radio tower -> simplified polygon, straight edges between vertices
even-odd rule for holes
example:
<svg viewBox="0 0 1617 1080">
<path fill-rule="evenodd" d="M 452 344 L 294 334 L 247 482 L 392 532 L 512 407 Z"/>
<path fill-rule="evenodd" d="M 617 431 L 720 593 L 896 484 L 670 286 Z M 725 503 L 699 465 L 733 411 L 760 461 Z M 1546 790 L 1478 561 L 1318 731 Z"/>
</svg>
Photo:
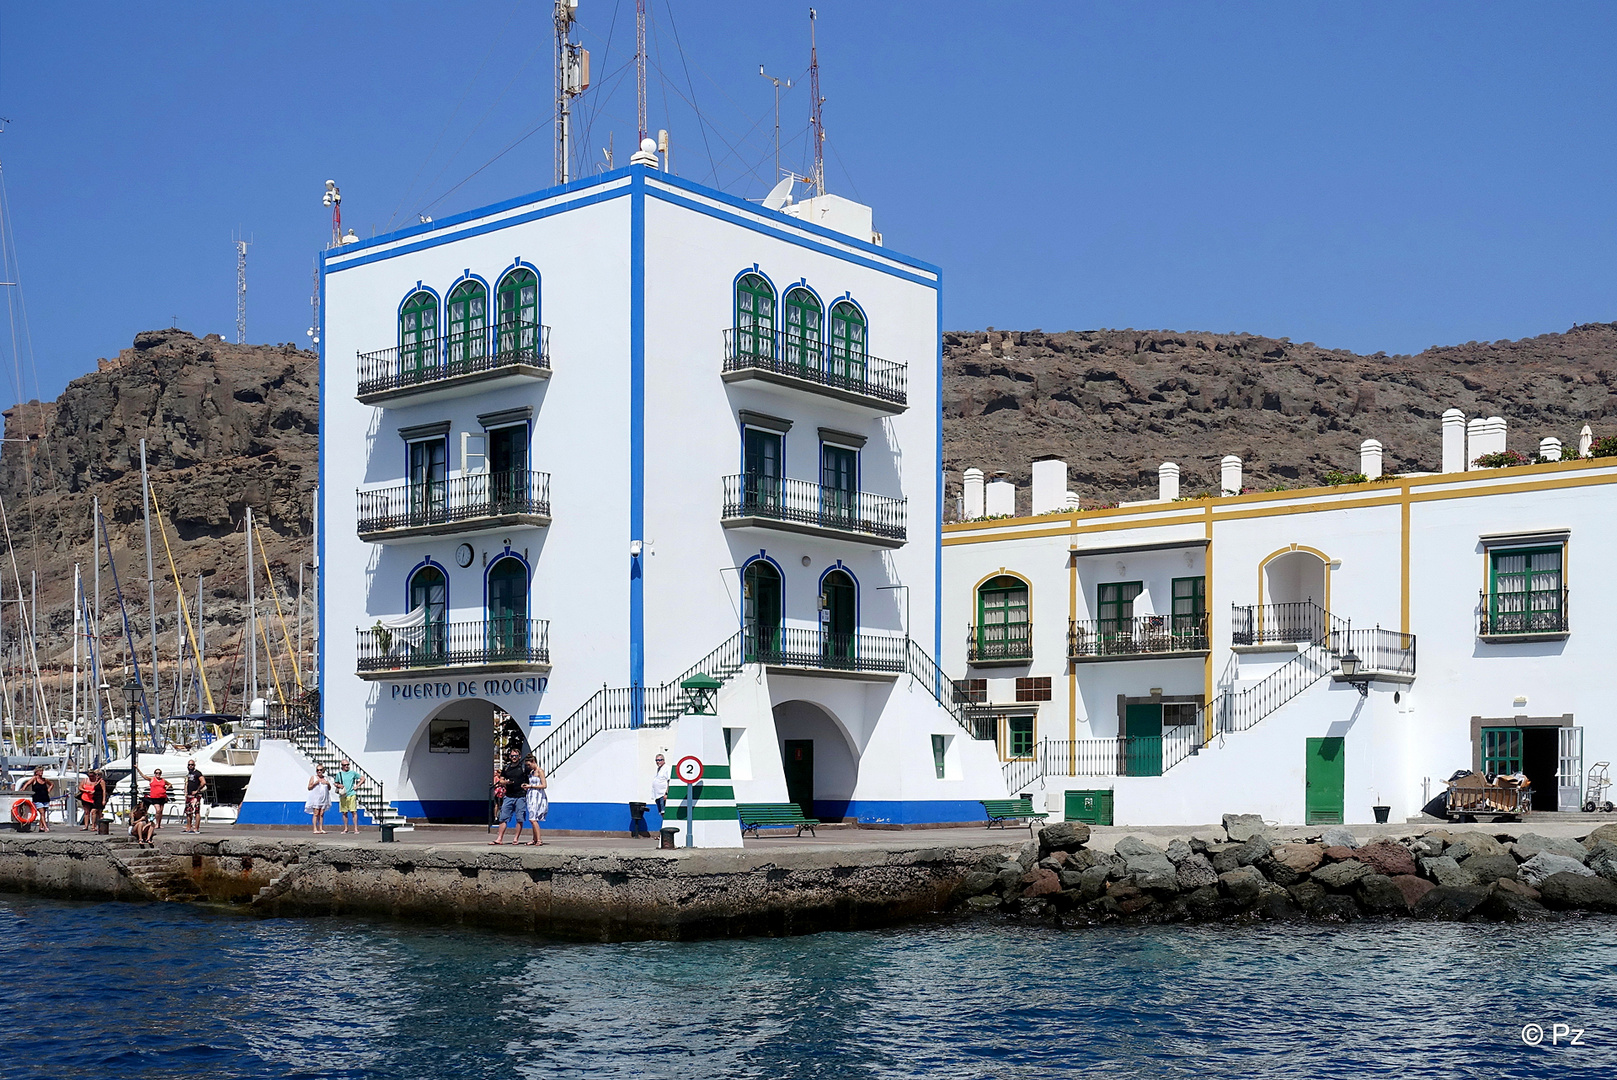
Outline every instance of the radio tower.
<svg viewBox="0 0 1617 1080">
<path fill-rule="evenodd" d="M 811 105 L 811 136 L 813 147 L 813 167 L 811 180 L 815 187 L 817 195 L 825 195 L 823 147 L 825 137 L 822 114 L 822 106 L 825 100 L 820 93 L 815 26 L 817 14 L 814 8 L 810 8 L 811 50 L 810 81 Z"/>
<path fill-rule="evenodd" d="M 647 104 L 645 25 L 646 11 L 645 0 L 636 0 L 636 57 L 638 124 L 637 147 L 647 138 Z"/>
<path fill-rule="evenodd" d="M 569 39 L 576 18 L 578 0 L 555 0 L 554 18 L 556 39 L 556 183 L 563 184 L 570 180 L 570 101 L 589 87 L 589 52 Z"/>
<path fill-rule="evenodd" d="M 246 269 L 247 249 L 251 242 L 240 238 L 238 233 L 233 239 L 237 256 L 237 293 L 236 336 L 237 344 L 246 344 L 246 296 L 247 292 Z"/>
</svg>

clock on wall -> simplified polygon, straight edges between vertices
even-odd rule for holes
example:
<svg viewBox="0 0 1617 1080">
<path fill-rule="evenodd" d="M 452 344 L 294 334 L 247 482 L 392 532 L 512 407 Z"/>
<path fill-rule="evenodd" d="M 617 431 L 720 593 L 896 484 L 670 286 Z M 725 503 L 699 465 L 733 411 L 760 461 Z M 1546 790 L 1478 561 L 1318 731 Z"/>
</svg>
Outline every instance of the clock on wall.
<svg viewBox="0 0 1617 1080">
<path fill-rule="evenodd" d="M 474 557 L 474 550 L 470 544 L 463 543 L 457 547 L 455 554 L 455 559 L 458 565 L 462 568 L 467 568 L 472 564 Z"/>
</svg>

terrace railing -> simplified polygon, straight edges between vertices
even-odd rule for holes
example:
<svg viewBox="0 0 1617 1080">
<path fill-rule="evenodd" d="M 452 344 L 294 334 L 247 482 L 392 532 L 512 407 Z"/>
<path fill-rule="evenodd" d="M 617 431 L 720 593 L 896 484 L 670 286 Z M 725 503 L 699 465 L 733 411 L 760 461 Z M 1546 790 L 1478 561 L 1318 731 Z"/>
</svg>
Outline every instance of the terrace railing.
<svg viewBox="0 0 1617 1080">
<path fill-rule="evenodd" d="M 509 616 L 497 616 L 478 621 L 438 622 L 429 620 L 417 627 L 390 629 L 378 625 L 356 628 L 357 669 L 360 673 L 402 671 L 452 667 L 472 667 L 496 664 L 536 665 L 548 664 L 548 620 Z"/>
<path fill-rule="evenodd" d="M 1032 656 L 1031 623 L 986 624 L 968 627 L 967 640 L 967 660 L 972 663 L 986 663 L 1030 660 Z"/>
<path fill-rule="evenodd" d="M 548 343 L 550 327 L 545 326 L 526 326 L 514 329 L 498 329 L 494 335 L 495 348 L 491 351 L 487 332 L 428 339 L 418 343 L 358 354 L 358 396 L 363 397 L 417 388 L 428 389 L 434 384 L 466 375 L 497 372 L 501 369 L 524 367 L 550 370 Z"/>
<path fill-rule="evenodd" d="M 1347 624 L 1313 601 L 1303 601 L 1258 605 L 1232 605 L 1232 643 L 1236 645 L 1280 644 L 1326 644 L 1329 636 L 1335 630 L 1345 629 Z"/>
<path fill-rule="evenodd" d="M 1556 590 L 1528 592 L 1479 593 L 1479 636 L 1498 636 L 1538 634 L 1560 634 L 1569 632 L 1568 606 L 1569 596 L 1567 588 Z"/>
<path fill-rule="evenodd" d="M 788 627 L 748 628 L 745 637 L 745 661 L 780 666 L 865 672 L 902 672 L 906 670 L 905 639 L 901 636 L 863 632 L 839 633 L 816 629 Z"/>
<path fill-rule="evenodd" d="M 1204 652 L 1209 649 L 1207 615 L 1203 613 L 1195 615 L 1142 615 L 1119 619 L 1069 620 L 1068 656 L 1072 661 L 1103 657 L 1154 656 Z"/>
<path fill-rule="evenodd" d="M 901 541 L 906 538 L 906 500 L 831 487 L 811 482 L 748 473 L 724 477 L 724 519 L 758 518 Z"/>
<path fill-rule="evenodd" d="M 789 350 L 782 349 L 779 332 L 744 327 L 724 330 L 724 373 L 758 370 L 802 380 L 815 385 L 872 398 L 900 406 L 907 405 L 907 366 L 833 344 L 804 345 L 795 341 Z"/>
<path fill-rule="evenodd" d="M 525 470 L 476 473 L 439 481 L 408 482 L 357 492 L 357 531 L 362 534 L 473 522 L 482 519 L 519 515 L 550 517 L 549 473 Z"/>
</svg>

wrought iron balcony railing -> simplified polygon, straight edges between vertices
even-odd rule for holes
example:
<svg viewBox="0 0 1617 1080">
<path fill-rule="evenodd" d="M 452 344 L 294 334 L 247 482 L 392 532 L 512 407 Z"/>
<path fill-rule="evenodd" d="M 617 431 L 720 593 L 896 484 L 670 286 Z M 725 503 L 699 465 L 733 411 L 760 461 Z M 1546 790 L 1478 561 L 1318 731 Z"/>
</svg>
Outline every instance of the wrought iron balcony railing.
<svg viewBox="0 0 1617 1080">
<path fill-rule="evenodd" d="M 902 543 L 906 538 L 906 500 L 824 486 L 811 482 L 752 474 L 740 474 L 724 477 L 724 520 L 759 519 L 765 522 L 781 522 L 816 530 L 853 534 Z"/>
<path fill-rule="evenodd" d="M 841 670 L 859 672 L 882 672 L 903 673 L 907 667 L 906 639 L 901 636 L 864 632 L 833 632 L 808 628 L 747 626 L 743 638 L 744 662 L 789 667 Z"/>
<path fill-rule="evenodd" d="M 357 629 L 357 670 L 361 673 L 417 671 L 438 668 L 508 665 L 514 667 L 548 665 L 548 621 L 510 616 L 498 616 L 479 621 L 427 622 L 417 627 L 388 629 L 378 624 Z"/>
<path fill-rule="evenodd" d="M 1402 676 L 1413 677 L 1416 673 L 1416 635 L 1375 627 L 1349 630 L 1333 635 L 1331 645 L 1334 670 L 1340 673 L 1342 656 L 1349 653 L 1358 658 L 1358 668 L 1360 672 L 1381 676 Z"/>
<path fill-rule="evenodd" d="M 1569 594 L 1566 588 L 1555 590 L 1479 593 L 1479 635 L 1485 637 L 1521 635 L 1564 634 L 1569 632 L 1568 604 Z"/>
<path fill-rule="evenodd" d="M 1239 645 L 1280 644 L 1326 644 L 1330 633 L 1344 630 L 1347 624 L 1313 601 L 1303 601 L 1260 605 L 1232 605 L 1232 644 Z"/>
<path fill-rule="evenodd" d="M 489 332 L 448 336 L 358 355 L 358 397 L 388 396 L 412 390 L 426 390 L 450 381 L 473 375 L 494 376 L 506 370 L 538 369 L 546 374 L 550 371 L 549 326 L 524 326 L 512 329 L 495 329 L 491 350 Z"/>
<path fill-rule="evenodd" d="M 969 663 L 985 663 L 1027 661 L 1032 658 L 1031 625 L 1027 623 L 1004 623 L 968 627 L 967 642 L 967 658 Z"/>
<path fill-rule="evenodd" d="M 457 525 L 473 525 L 482 520 L 519 516 L 549 520 L 549 473 L 530 471 L 502 471 L 467 475 L 447 480 L 400 484 L 357 492 L 357 528 L 361 537 L 399 530 L 416 530 Z"/>
<path fill-rule="evenodd" d="M 722 371 L 727 375 L 749 372 L 762 372 L 857 396 L 875 399 L 902 408 L 907 405 L 907 369 L 905 365 L 833 344 L 784 341 L 779 332 L 747 328 L 732 328 L 724 331 L 725 352 Z"/>
<path fill-rule="evenodd" d="M 1105 657 L 1164 656 L 1179 653 L 1199 653 L 1209 650 L 1207 615 L 1203 613 L 1192 615 L 1143 615 L 1117 619 L 1069 620 L 1068 657 L 1071 661 Z"/>
</svg>

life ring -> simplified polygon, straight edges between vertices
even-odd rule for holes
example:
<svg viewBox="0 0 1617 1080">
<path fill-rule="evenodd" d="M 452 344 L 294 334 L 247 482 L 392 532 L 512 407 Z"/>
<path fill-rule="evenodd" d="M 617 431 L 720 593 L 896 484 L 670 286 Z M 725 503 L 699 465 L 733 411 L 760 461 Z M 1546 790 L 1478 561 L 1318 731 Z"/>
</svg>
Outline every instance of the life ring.
<svg viewBox="0 0 1617 1080">
<path fill-rule="evenodd" d="M 38 814 L 32 801 L 28 799 L 16 799 L 12 805 L 11 812 L 14 823 L 25 825 L 32 825 L 35 821 Z"/>
</svg>

